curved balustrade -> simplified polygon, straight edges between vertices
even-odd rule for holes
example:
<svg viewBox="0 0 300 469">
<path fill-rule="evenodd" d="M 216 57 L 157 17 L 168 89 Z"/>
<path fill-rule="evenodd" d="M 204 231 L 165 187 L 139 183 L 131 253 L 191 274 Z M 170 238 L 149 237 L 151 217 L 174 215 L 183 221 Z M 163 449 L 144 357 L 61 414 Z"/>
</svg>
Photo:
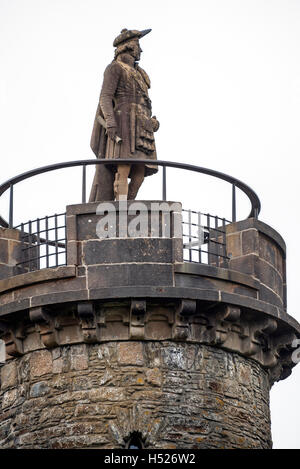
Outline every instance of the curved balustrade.
<svg viewBox="0 0 300 469">
<path fill-rule="evenodd" d="M 119 164 L 144 164 L 149 162 L 149 160 L 142 160 L 124 159 L 120 160 L 96 159 L 91 159 L 87 160 L 80 160 L 64 162 L 37 168 L 18 175 L 12 178 L 0 185 L 0 197 L 8 190 L 10 191 L 9 204 L 9 222 L 0 216 L 0 226 L 7 227 L 13 227 L 14 187 L 16 184 L 37 175 L 52 171 L 71 167 L 82 166 L 83 170 L 82 175 L 82 203 L 86 203 L 86 166 L 98 164 L 112 165 Z M 169 167 L 196 172 L 223 180 L 231 184 L 232 188 L 232 222 L 236 221 L 236 187 L 246 194 L 251 204 L 251 210 L 247 218 L 253 217 L 257 218 L 261 207 L 260 201 L 256 193 L 247 185 L 241 181 L 229 175 L 210 169 L 189 164 L 167 161 L 158 160 L 154 163 L 163 167 L 162 182 L 162 200 L 166 200 L 167 188 L 166 168 Z M 154 160 L 150 160 L 152 165 Z"/>
</svg>

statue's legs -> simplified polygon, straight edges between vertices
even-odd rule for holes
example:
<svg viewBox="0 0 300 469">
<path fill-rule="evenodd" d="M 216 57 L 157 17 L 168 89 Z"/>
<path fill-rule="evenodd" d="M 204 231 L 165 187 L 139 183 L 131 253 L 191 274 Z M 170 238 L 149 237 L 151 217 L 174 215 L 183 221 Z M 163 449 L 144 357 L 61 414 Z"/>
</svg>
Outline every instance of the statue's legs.
<svg viewBox="0 0 300 469">
<path fill-rule="evenodd" d="M 118 200 L 126 200 L 128 195 L 128 178 L 130 171 L 131 166 L 126 164 L 122 165 L 118 165 L 117 167 L 117 171 L 115 175 L 114 185 L 114 189 L 115 199 Z"/>
<path fill-rule="evenodd" d="M 138 191 L 144 180 L 145 174 L 145 166 L 142 164 L 137 164 L 132 166 L 131 173 L 131 181 L 129 185 L 128 196 L 128 200 L 133 200 L 136 198 Z"/>
<path fill-rule="evenodd" d="M 133 200 L 135 199 L 139 189 L 144 179 L 145 169 L 144 165 L 140 164 L 134 165 L 131 168 L 131 165 L 123 164 L 125 165 L 118 165 L 116 175 L 115 173 L 114 188 L 115 200 L 125 200 L 123 199 Z M 129 174 L 130 172 L 131 181 L 128 187 L 128 180 Z"/>
</svg>

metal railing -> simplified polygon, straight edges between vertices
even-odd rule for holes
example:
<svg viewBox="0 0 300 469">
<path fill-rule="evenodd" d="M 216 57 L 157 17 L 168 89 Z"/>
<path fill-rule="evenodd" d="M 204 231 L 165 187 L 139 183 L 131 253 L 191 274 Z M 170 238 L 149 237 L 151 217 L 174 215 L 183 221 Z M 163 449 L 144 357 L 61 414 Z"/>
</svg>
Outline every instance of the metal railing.
<svg viewBox="0 0 300 469">
<path fill-rule="evenodd" d="M 225 227 L 230 221 L 220 217 L 189 210 L 182 209 L 183 221 L 183 261 L 202 263 L 213 265 L 217 267 L 227 267 L 229 258 L 226 251 L 226 234 Z"/>
<path fill-rule="evenodd" d="M 106 159 L 92 159 L 88 160 L 84 160 L 70 161 L 42 167 L 23 173 L 8 180 L 0 186 L 0 197 L 9 189 L 9 218 L 8 222 L 0 216 L 0 226 L 7 227 L 14 227 L 14 187 L 17 183 L 37 175 L 52 171 L 71 167 L 82 166 L 82 174 L 81 199 L 82 203 L 86 203 L 86 167 L 90 165 L 105 164 L 105 165 L 128 164 L 145 164 L 150 163 L 153 165 L 153 160 L 115 159 L 110 160 Z M 232 187 L 232 205 L 231 209 L 232 215 L 232 222 L 236 222 L 236 190 L 237 188 L 246 194 L 251 204 L 251 210 L 247 218 L 253 217 L 257 218 L 261 207 L 260 200 L 254 191 L 247 185 L 241 181 L 229 175 L 210 169 L 188 164 L 166 161 L 156 160 L 155 164 L 163 167 L 162 176 L 162 200 L 167 200 L 167 175 L 166 168 L 169 167 L 205 174 L 228 182 Z"/>
<path fill-rule="evenodd" d="M 21 250 L 21 261 L 16 266 L 22 269 L 23 272 L 28 272 L 50 267 L 54 267 L 66 265 L 66 214 L 63 213 L 31 220 L 26 223 L 22 223 L 14 228 L 20 230 Z"/>
</svg>

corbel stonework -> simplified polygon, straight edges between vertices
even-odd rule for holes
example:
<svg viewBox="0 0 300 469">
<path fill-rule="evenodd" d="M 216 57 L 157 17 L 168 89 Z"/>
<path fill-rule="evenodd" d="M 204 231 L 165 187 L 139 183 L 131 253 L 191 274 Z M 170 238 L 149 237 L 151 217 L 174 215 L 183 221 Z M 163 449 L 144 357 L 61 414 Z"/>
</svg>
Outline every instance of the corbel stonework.
<svg viewBox="0 0 300 469">
<path fill-rule="evenodd" d="M 8 355 L 13 356 L 19 356 L 23 355 L 24 351 L 23 342 L 25 335 L 24 328 L 22 324 L 19 324 L 14 327 L 9 327 L 5 342 L 6 342 L 6 351 Z"/>
<path fill-rule="evenodd" d="M 219 346 L 223 345 L 230 349 L 233 345 L 231 342 L 233 338 L 233 334 L 244 334 L 240 325 L 240 320 L 241 310 L 237 307 L 225 306 L 220 309 L 220 307 L 210 310 L 201 312 L 201 314 L 196 314 L 195 317 L 191 317 L 192 335 L 193 339 L 211 345 L 215 345 Z M 236 342 L 236 338 L 234 336 L 234 342 Z"/>
<path fill-rule="evenodd" d="M 121 335 L 120 339 L 125 337 L 128 341 L 129 336 L 130 314 L 130 306 L 122 307 L 122 310 L 120 311 L 119 307 L 107 305 L 103 305 L 96 309 L 96 313 L 95 318 L 97 334 L 98 341 L 115 339 L 116 335 L 114 333 L 114 337 L 109 337 L 106 331 L 109 331 L 111 323 L 119 323 L 120 327 L 118 331 Z M 126 335 L 126 337 L 123 336 Z"/>
<path fill-rule="evenodd" d="M 196 313 L 197 305 L 196 300 L 190 300 L 184 299 L 179 302 L 179 306 L 175 309 L 174 322 L 172 328 L 172 338 L 175 340 L 186 340 L 190 335 L 190 326 L 188 320 L 188 316 L 192 316 Z"/>
<path fill-rule="evenodd" d="M 136 299 L 132 299 L 130 306 L 130 323 L 129 338 L 137 340 L 141 340 L 145 338 L 145 326 L 146 304 L 146 300 Z"/>
<path fill-rule="evenodd" d="M 274 336 L 272 340 L 272 348 L 276 357 L 276 365 L 268 369 L 271 384 L 276 381 L 287 378 L 291 373 L 292 366 L 291 365 L 291 357 L 294 350 L 292 346 L 293 341 L 298 337 L 292 332 L 285 332 L 287 333 L 278 336 Z"/>
<path fill-rule="evenodd" d="M 179 303 L 176 313 L 177 314 L 184 316 L 194 315 L 196 312 L 197 304 L 196 300 L 182 299 Z"/>
<path fill-rule="evenodd" d="M 244 355 L 255 358 L 263 364 L 266 362 L 270 363 L 270 366 L 274 366 L 277 360 L 275 355 L 272 351 L 272 348 L 270 340 L 270 336 L 276 331 L 277 327 L 277 323 L 274 319 L 270 318 L 262 318 L 262 319 L 252 321 L 247 323 L 244 321 L 245 325 L 244 329 L 245 333 L 245 337 L 243 341 L 242 348 L 241 350 Z"/>
<path fill-rule="evenodd" d="M 175 340 L 180 340 L 178 341 L 186 340 L 189 336 L 189 331 L 190 327 L 188 322 L 187 317 L 183 316 L 180 314 L 176 312 L 175 315 L 175 320 L 172 327 L 172 339 Z"/>
<path fill-rule="evenodd" d="M 59 321 L 57 317 L 52 316 L 47 308 L 41 306 L 39 307 L 31 308 L 29 312 L 29 316 L 30 320 L 36 324 L 37 330 L 39 332 L 41 340 L 45 347 L 50 348 L 55 347 L 60 345 L 59 332 L 60 327 Z"/>
<path fill-rule="evenodd" d="M 257 316 L 252 319 L 240 308 L 228 305 L 221 309 L 216 308 L 212 310 L 202 312 L 188 318 L 191 328 L 189 337 L 186 339 L 196 342 L 219 347 L 250 357 L 260 363 L 263 368 L 271 370 L 271 379 L 281 379 L 282 373 L 287 374 L 293 365 L 291 359 L 292 350 L 291 345 L 295 334 L 281 334 L 278 330 L 278 323 L 276 319 L 265 317 L 258 319 Z"/>
<path fill-rule="evenodd" d="M 295 364 L 292 359 L 292 343 L 296 336 L 292 328 L 288 327 L 279 319 L 254 312 L 242 307 L 215 304 L 211 309 L 193 300 L 172 301 L 166 302 L 158 307 L 156 303 L 146 303 L 145 299 L 133 299 L 129 300 L 98 303 L 94 301 L 85 301 L 78 303 L 75 316 L 73 308 L 52 315 L 51 310 L 44 307 L 30 308 L 29 317 L 35 328 L 28 326 L 28 317 L 13 327 L 9 321 L 1 319 L 0 324 L 1 338 L 6 342 L 7 355 L 18 356 L 24 353 L 23 341 L 26 335 L 38 332 L 42 344 L 48 348 L 80 342 L 93 343 L 115 340 L 172 340 L 213 346 L 248 357 L 258 362 L 269 374 L 271 383 L 287 376 Z M 70 341 L 70 325 L 75 331 Z M 26 347 L 31 342 L 26 340 Z"/>
<path fill-rule="evenodd" d="M 92 302 L 82 302 L 77 304 L 77 311 L 81 328 L 83 338 L 84 342 L 89 343 L 95 343 L 98 341 L 97 332 L 97 324 L 94 305 Z"/>
</svg>

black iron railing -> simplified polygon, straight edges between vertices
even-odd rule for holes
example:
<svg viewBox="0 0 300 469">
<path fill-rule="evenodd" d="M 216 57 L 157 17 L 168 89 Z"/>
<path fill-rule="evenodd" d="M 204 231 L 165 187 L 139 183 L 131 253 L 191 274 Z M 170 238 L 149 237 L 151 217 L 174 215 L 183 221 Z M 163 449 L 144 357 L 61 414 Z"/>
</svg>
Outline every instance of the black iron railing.
<svg viewBox="0 0 300 469">
<path fill-rule="evenodd" d="M 88 160 L 70 161 L 47 166 L 35 169 L 11 178 L 0 186 L 0 197 L 8 190 L 10 191 L 9 202 L 9 222 L 0 216 L 0 226 L 9 227 L 14 227 L 13 217 L 14 213 L 14 187 L 17 183 L 37 175 L 52 171 L 71 167 L 82 166 L 82 174 L 81 199 L 82 203 L 86 203 L 86 167 L 90 165 L 105 164 L 105 165 L 128 164 L 142 164 L 151 163 L 153 166 L 153 160 L 145 160 L 123 159 L 119 160 L 97 159 Z M 241 181 L 229 175 L 210 169 L 188 164 L 166 161 L 156 160 L 155 164 L 163 167 L 162 176 L 162 200 L 167 200 L 167 177 L 166 168 L 169 167 L 200 173 L 220 179 L 229 183 L 232 187 L 232 205 L 231 209 L 232 213 L 232 222 L 236 222 L 236 190 L 237 188 L 246 194 L 251 204 L 251 210 L 247 218 L 253 217 L 257 218 L 261 207 L 259 198 L 253 190 L 247 185 Z"/>
<path fill-rule="evenodd" d="M 183 257 L 184 261 L 202 263 L 226 268 L 228 265 L 228 259 L 226 249 L 226 234 L 225 227 L 230 221 L 220 217 L 189 210 L 182 209 L 183 222 Z"/>
<path fill-rule="evenodd" d="M 66 265 L 66 214 L 63 213 L 28 221 L 27 223 L 22 223 L 14 228 L 20 230 L 21 250 L 21 261 L 16 266 L 26 272 L 38 270 L 44 268 Z"/>
</svg>

